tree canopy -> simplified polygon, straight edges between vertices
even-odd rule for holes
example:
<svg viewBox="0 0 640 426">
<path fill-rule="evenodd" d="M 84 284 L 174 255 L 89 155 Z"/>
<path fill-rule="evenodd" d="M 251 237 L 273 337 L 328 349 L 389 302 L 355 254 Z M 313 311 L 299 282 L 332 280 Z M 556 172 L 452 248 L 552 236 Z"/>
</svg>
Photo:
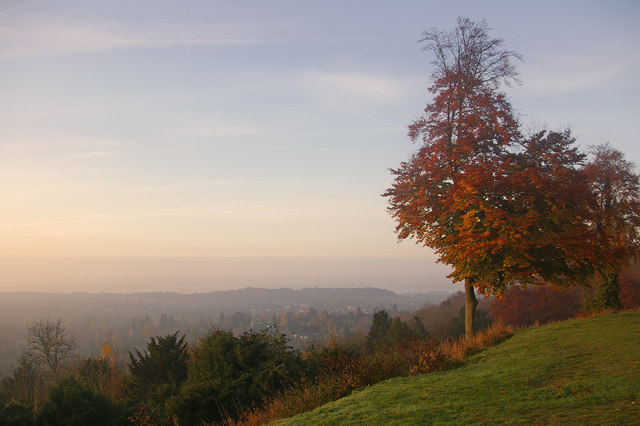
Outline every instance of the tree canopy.
<svg viewBox="0 0 640 426">
<path fill-rule="evenodd" d="M 585 156 L 574 147 L 575 141 L 569 131 L 557 132 L 542 131 L 526 137 L 521 134 L 518 122 L 502 87 L 507 83 L 517 81 L 517 71 L 513 61 L 521 57 L 516 53 L 502 48 L 503 40 L 489 37 L 487 22 L 477 23 L 461 18 L 453 32 L 428 31 L 424 34 L 425 48 L 434 55 L 431 91 L 432 99 L 424 109 L 424 115 L 409 125 L 409 137 L 421 145 L 411 158 L 392 171 L 394 183 L 383 195 L 388 197 L 390 213 L 397 223 L 396 229 L 399 239 L 412 238 L 435 251 L 439 261 L 453 267 L 450 276 L 454 281 L 465 281 L 467 336 L 473 333 L 473 317 L 476 304 L 474 288 L 485 294 L 502 294 L 509 284 L 540 284 L 546 281 L 563 286 L 581 282 L 593 272 L 597 256 L 592 229 L 588 225 L 589 214 L 583 201 L 589 198 L 589 189 L 579 170 Z"/>
<path fill-rule="evenodd" d="M 471 247 L 469 235 L 474 229 L 473 223 L 481 223 L 487 205 L 486 186 L 495 187 L 496 173 L 505 163 L 506 150 L 518 140 L 520 132 L 510 104 L 505 95 L 499 90 L 502 84 L 516 79 L 517 73 L 513 60 L 519 58 L 519 54 L 502 48 L 502 39 L 490 38 L 486 21 L 478 24 L 468 19 L 459 18 L 457 28 L 451 32 L 429 31 L 424 33 L 425 50 L 431 51 L 434 57 L 432 78 L 433 82 L 429 89 L 434 98 L 424 109 L 424 115 L 409 125 L 409 136 L 415 142 L 421 141 L 421 146 L 411 158 L 392 171 L 395 181 L 383 196 L 389 197 L 389 211 L 397 221 L 396 231 L 400 239 L 414 238 L 419 242 L 434 249 L 440 261 L 453 267 L 451 278 L 465 281 L 467 316 L 465 320 L 468 333 L 472 334 L 476 301 L 474 291 L 479 276 L 467 261 L 476 256 L 472 263 L 479 264 L 491 253 L 489 246 L 477 248 L 473 245 L 473 252 L 466 253 L 462 246 Z"/>
<path fill-rule="evenodd" d="M 591 220 L 590 224 L 594 231 L 599 244 L 604 250 L 601 270 L 609 269 L 616 271 L 627 265 L 628 261 L 637 255 L 640 250 L 640 177 L 635 171 L 635 165 L 625 159 L 624 154 L 607 144 L 591 147 L 591 160 L 586 163 L 583 170 L 592 192 L 591 201 L 589 205 Z"/>
<path fill-rule="evenodd" d="M 591 147 L 591 159 L 582 169 L 591 192 L 588 206 L 590 215 L 589 225 L 599 248 L 598 278 L 593 295 L 587 302 L 587 309 L 594 311 L 609 309 L 618 309 L 622 307 L 619 295 L 619 273 L 630 261 L 637 257 L 640 250 L 640 177 L 635 171 L 635 165 L 624 158 L 624 154 L 607 144 Z"/>
</svg>

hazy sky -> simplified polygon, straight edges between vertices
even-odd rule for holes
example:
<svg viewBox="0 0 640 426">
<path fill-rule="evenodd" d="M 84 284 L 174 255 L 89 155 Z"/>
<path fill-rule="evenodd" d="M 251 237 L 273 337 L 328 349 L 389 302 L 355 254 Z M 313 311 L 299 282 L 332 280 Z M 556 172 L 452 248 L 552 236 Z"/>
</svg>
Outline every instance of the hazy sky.
<svg viewBox="0 0 640 426">
<path fill-rule="evenodd" d="M 608 141 L 639 164 L 638 118 L 640 114 L 640 2 L 631 1 L 247 1 L 237 2 L 176 0 L 42 1 L 0 0 L 0 290 L 93 291 L 173 290 L 187 292 L 247 286 L 378 286 L 394 289 L 453 290 L 430 251 L 409 241 L 398 243 L 381 194 L 392 183 L 388 168 L 398 166 L 416 147 L 406 138 L 406 126 L 420 114 L 426 102 L 430 58 L 417 41 L 425 29 L 452 30 L 459 16 L 488 21 L 493 33 L 525 57 L 520 66 L 522 85 L 508 90 L 525 128 L 571 128 L 583 147 Z"/>
</svg>

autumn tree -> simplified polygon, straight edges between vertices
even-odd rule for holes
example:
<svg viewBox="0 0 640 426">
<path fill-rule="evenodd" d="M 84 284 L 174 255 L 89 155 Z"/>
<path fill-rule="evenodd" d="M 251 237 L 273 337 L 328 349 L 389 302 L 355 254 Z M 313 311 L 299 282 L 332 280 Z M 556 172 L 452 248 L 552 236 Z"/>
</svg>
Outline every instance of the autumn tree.
<svg viewBox="0 0 640 426">
<path fill-rule="evenodd" d="M 501 294 L 509 284 L 540 284 L 547 281 L 560 285 L 577 283 L 592 272 L 593 250 L 584 220 L 583 200 L 587 189 L 577 170 L 584 158 L 575 147 L 570 132 L 542 132 L 523 138 L 509 102 L 500 88 L 518 77 L 513 61 L 520 55 L 501 48 L 503 40 L 489 37 L 487 24 L 460 18 L 456 29 L 448 34 L 434 30 L 424 33 L 425 48 L 434 54 L 431 91 L 433 98 L 424 110 L 425 114 L 409 126 L 409 136 L 415 142 L 421 142 L 420 149 L 393 171 L 394 182 L 384 195 L 389 198 L 389 211 L 397 223 L 396 229 L 399 239 L 413 238 L 434 250 L 440 262 L 450 265 L 453 270 L 449 277 L 465 283 L 465 335 L 473 335 L 474 316 L 477 303 L 475 288 L 486 294 Z"/>
<path fill-rule="evenodd" d="M 590 190 L 579 169 L 585 157 L 575 146 L 576 141 L 569 131 L 540 131 L 524 139 L 519 150 L 510 156 L 496 187 L 491 189 L 495 201 L 489 215 L 496 220 L 483 221 L 485 229 L 490 225 L 493 231 L 491 261 L 485 274 L 493 281 L 494 292 L 499 294 L 510 284 L 526 285 L 531 284 L 542 285 L 549 284 L 560 287 L 584 284 L 593 275 L 601 250 L 589 224 L 590 215 L 588 205 Z"/>
<path fill-rule="evenodd" d="M 590 222 L 599 246 L 602 250 L 598 270 L 599 274 L 592 297 L 587 301 L 587 308 L 593 311 L 608 309 L 621 309 L 619 293 L 619 275 L 622 269 L 628 266 L 629 261 L 637 258 L 640 246 L 640 177 L 635 171 L 635 165 L 624 158 L 624 154 L 607 144 L 592 147 L 591 151 L 592 157 L 583 170 L 591 189 Z"/>
<path fill-rule="evenodd" d="M 111 344 L 106 342 L 101 342 L 101 355 L 97 358 L 90 357 L 82 359 L 76 367 L 75 376 L 80 379 L 93 391 L 103 395 L 112 400 L 118 400 L 122 394 L 124 387 L 124 375 L 122 369 L 124 360 L 120 359 L 114 352 Z"/>
<path fill-rule="evenodd" d="M 451 279 L 465 281 L 466 307 L 467 316 L 465 322 L 468 333 L 472 333 L 473 317 L 477 303 L 474 290 L 477 274 L 460 266 L 460 256 L 454 248 L 463 242 L 459 231 L 466 219 L 474 215 L 480 201 L 477 196 L 477 183 L 491 178 L 495 156 L 500 153 L 519 136 L 518 125 L 506 96 L 499 90 L 503 83 L 514 80 L 518 74 L 512 60 L 520 57 L 517 53 L 501 48 L 503 40 L 489 37 L 487 24 L 460 18 L 456 29 L 450 33 L 433 30 L 424 33 L 425 48 L 434 54 L 431 92 L 434 99 L 424 108 L 425 115 L 409 125 L 409 136 L 414 142 L 421 141 L 423 145 L 410 159 L 392 172 L 395 176 L 395 183 L 384 195 L 389 197 L 389 211 L 397 222 L 396 231 L 400 239 L 412 237 L 421 243 L 434 249 L 440 261 L 454 267 Z"/>
</svg>

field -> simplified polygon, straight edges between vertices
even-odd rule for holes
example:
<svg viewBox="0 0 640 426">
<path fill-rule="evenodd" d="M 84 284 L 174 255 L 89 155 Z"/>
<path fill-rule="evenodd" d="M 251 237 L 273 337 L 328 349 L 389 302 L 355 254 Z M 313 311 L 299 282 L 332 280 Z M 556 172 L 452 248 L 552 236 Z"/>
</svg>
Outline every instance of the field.
<svg viewBox="0 0 640 426">
<path fill-rule="evenodd" d="M 469 358 L 462 366 L 453 370 L 393 379 L 356 391 L 352 395 L 276 424 L 323 424 L 569 424 L 620 425 L 640 423 L 640 312 L 624 312 L 615 314 L 584 318 L 523 330 L 501 344 Z"/>
</svg>

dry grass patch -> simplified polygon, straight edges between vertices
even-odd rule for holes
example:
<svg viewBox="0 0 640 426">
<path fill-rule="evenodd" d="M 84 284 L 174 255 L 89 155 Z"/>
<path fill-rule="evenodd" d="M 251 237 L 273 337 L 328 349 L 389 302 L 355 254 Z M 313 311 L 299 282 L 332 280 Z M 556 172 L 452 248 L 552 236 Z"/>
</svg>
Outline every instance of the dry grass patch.
<svg viewBox="0 0 640 426">
<path fill-rule="evenodd" d="M 416 340 L 407 345 L 380 351 L 372 355 L 351 357 L 338 353 L 326 360 L 328 368 L 314 382 L 305 382 L 272 398 L 263 406 L 245 413 L 240 422 L 228 422 L 234 425 L 261 425 L 308 411 L 348 395 L 354 390 L 363 388 L 391 378 L 421 374 L 454 368 L 462 363 L 467 357 L 499 343 L 511 336 L 516 330 L 512 327 L 506 327 L 498 324 L 479 332 L 471 339 L 463 338 L 438 342 L 431 340 Z"/>
</svg>

